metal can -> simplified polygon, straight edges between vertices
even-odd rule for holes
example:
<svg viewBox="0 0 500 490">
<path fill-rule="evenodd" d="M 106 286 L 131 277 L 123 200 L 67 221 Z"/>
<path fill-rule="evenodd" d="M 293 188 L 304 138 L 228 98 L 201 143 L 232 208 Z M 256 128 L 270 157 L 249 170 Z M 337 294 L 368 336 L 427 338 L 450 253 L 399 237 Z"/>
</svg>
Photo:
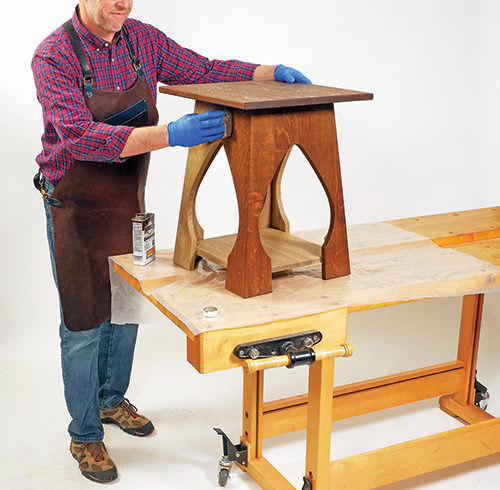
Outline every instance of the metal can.
<svg viewBox="0 0 500 490">
<path fill-rule="evenodd" d="M 132 220 L 133 248 L 133 263 L 136 265 L 145 265 L 151 262 L 155 257 L 155 243 L 154 220 L 154 213 L 137 213 Z"/>
</svg>

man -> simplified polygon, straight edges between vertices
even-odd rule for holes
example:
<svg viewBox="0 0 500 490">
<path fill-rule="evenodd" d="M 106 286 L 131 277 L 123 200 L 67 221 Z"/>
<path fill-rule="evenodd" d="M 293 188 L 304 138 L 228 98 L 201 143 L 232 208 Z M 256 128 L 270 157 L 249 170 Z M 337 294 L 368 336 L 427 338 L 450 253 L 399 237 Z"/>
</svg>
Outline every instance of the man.
<svg viewBox="0 0 500 490">
<path fill-rule="evenodd" d="M 131 218 L 138 212 L 144 212 L 144 191 L 150 152 L 168 146 L 193 146 L 222 137 L 225 130 L 222 111 L 186 115 L 170 124 L 157 125 L 156 82 L 175 84 L 252 80 L 271 80 L 310 83 L 300 72 L 283 66 L 263 66 L 237 61 L 212 61 L 178 45 L 158 29 L 129 18 L 133 0 L 80 0 L 72 19 L 49 35 L 36 50 L 32 64 L 38 99 L 42 106 L 44 122 L 43 149 L 36 159 L 41 171 L 35 177 L 35 184 L 44 197 L 49 245 L 54 279 L 59 290 L 61 318 L 60 330 L 62 369 L 66 403 L 72 419 L 68 429 L 71 439 L 70 450 L 84 476 L 99 483 L 117 479 L 117 471 L 103 444 L 103 423 L 114 423 L 131 435 L 146 436 L 154 430 L 153 424 L 124 397 L 128 387 L 137 332 L 137 324 L 115 325 L 110 323 L 110 292 L 107 256 L 131 252 Z"/>
</svg>

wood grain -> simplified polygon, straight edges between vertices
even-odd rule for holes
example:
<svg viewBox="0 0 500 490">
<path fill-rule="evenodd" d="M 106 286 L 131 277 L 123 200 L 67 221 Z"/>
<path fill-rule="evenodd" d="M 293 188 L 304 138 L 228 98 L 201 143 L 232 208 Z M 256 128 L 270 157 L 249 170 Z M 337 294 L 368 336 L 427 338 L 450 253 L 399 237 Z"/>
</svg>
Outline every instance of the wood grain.
<svg viewBox="0 0 500 490">
<path fill-rule="evenodd" d="M 323 332 L 323 338 L 318 346 L 323 350 L 333 349 L 346 342 L 347 318 L 347 310 L 344 308 L 285 320 L 275 321 L 257 325 L 227 330 L 220 330 L 206 331 L 195 337 L 188 340 L 188 361 L 201 373 L 207 373 L 241 366 L 243 362 L 234 355 L 234 349 L 240 344 L 285 335 L 291 335 L 309 331 L 312 325 L 317 329 Z"/>
<path fill-rule="evenodd" d="M 472 256 L 498 266 L 500 266 L 500 238 L 492 238 L 492 239 L 473 241 L 453 245 L 452 248 L 458 251 Z"/>
<path fill-rule="evenodd" d="M 430 398 L 453 392 L 460 389 L 464 381 L 465 371 L 462 363 L 455 362 L 443 364 L 351 384 L 334 388 L 332 404 L 332 421 L 336 421 Z M 306 428 L 308 399 L 307 395 L 300 395 L 295 397 L 264 403 L 263 428 L 263 434 L 264 438 Z"/>
<path fill-rule="evenodd" d="M 472 404 L 466 406 L 462 405 L 454 400 L 453 395 L 446 395 L 439 398 L 440 407 L 443 411 L 454 417 L 459 418 L 468 424 L 470 424 L 492 419 L 494 417 L 485 411 Z"/>
<path fill-rule="evenodd" d="M 261 240 L 259 229 L 266 227 L 289 231 L 289 226 L 281 199 L 281 178 L 287 160 L 294 144 L 301 149 L 321 182 L 330 206 L 330 225 L 321 249 L 322 278 L 329 279 L 350 274 L 349 256 L 335 119 L 332 101 L 339 96 L 346 97 L 347 91 L 325 87 L 295 84 L 290 87 L 285 84 L 274 82 L 243 82 L 178 87 L 168 93 L 191 94 L 196 100 L 196 113 L 215 108 L 209 102 L 228 106 L 231 97 L 245 99 L 250 94 L 263 110 L 233 110 L 233 136 L 224 142 L 237 197 L 239 214 L 239 229 L 230 253 L 225 249 L 228 242 L 226 237 L 219 242 L 213 240 L 197 246 L 203 235 L 203 230 L 197 220 L 195 210 L 195 199 L 203 177 L 220 147 L 220 141 L 190 148 L 181 205 L 174 258 L 174 262 L 192 271 L 197 253 L 227 268 L 226 288 L 244 298 L 272 292 L 272 272 L 316 263 L 316 258 L 296 261 L 292 252 L 290 261 L 286 264 L 283 246 L 279 246 L 278 259 L 271 259 Z M 200 94 L 212 94 L 218 92 L 229 94 L 227 99 L 200 98 Z M 257 107 L 244 104 L 243 108 L 252 109 Z M 291 239 L 285 239 L 282 245 L 288 245 Z M 223 247 L 223 257 L 217 252 Z M 306 102 L 309 107 L 299 107 Z"/>
<path fill-rule="evenodd" d="M 317 85 L 301 84 L 290 84 L 273 81 L 245 81 L 243 82 L 231 82 L 169 86 L 165 85 L 159 87 L 160 93 L 174 95 L 244 110 L 250 110 L 323 104 L 329 104 L 339 102 L 369 100 L 374 99 L 371 93 Z"/>
<path fill-rule="evenodd" d="M 263 372 L 247 376 L 244 391 L 244 440 L 248 442 L 251 456 L 248 471 L 264 489 L 289 489 L 294 487 L 261 455 L 262 438 L 306 427 L 309 418 L 306 471 L 316 489 L 337 488 L 370 488 L 449 466 L 500 451 L 500 421 L 474 406 L 474 378 L 481 321 L 483 294 L 472 294 L 464 298 L 457 360 L 453 362 L 398 374 L 332 389 L 331 374 L 326 365 L 317 364 L 310 368 L 310 394 L 262 404 Z M 331 421 L 445 394 L 440 400 L 442 410 L 473 425 L 328 463 Z M 321 330 L 324 335 L 320 348 L 332 348 L 345 341 L 347 308 L 340 310 L 251 326 L 209 331 L 188 339 L 188 358 L 200 372 L 208 372 L 242 365 L 235 357 L 233 351 L 239 343 L 299 332 L 313 328 Z M 478 221 L 473 216 L 474 212 L 445 217 L 429 217 L 427 232 L 445 248 L 452 246 L 457 249 L 496 250 L 500 239 L 490 236 L 496 232 L 496 208 L 478 211 Z M 114 263 L 115 269 L 182 328 L 184 323 L 141 290 L 143 283 L 124 275 Z M 147 280 L 162 284 L 163 278 L 148 276 Z M 272 180 L 282 161 L 278 159 L 275 173 L 270 172 L 266 177 Z M 426 224 L 420 220 L 409 224 L 420 227 Z M 264 191 L 258 198 L 260 207 L 265 199 Z M 260 224 L 257 216 L 254 225 L 258 231 Z M 474 247 L 485 242 L 487 246 Z M 489 251 L 487 257 L 494 257 Z"/>
<path fill-rule="evenodd" d="M 264 458 L 260 458 L 249 461 L 247 470 L 254 480 L 265 490 L 294 490 L 297 488 L 289 482 L 279 471 Z"/>
<path fill-rule="evenodd" d="M 264 373 L 262 372 L 252 374 L 245 372 L 243 375 L 243 418 L 242 429 L 243 433 L 241 439 L 242 442 L 249 447 L 248 457 L 249 461 L 262 457 L 262 420 L 263 387 L 264 379 Z"/>
<path fill-rule="evenodd" d="M 330 225 L 322 249 L 322 278 L 327 279 L 348 275 L 350 271 L 342 187 L 333 106 L 324 105 L 311 108 L 300 107 L 251 112 L 233 111 L 234 135 L 224 143 L 236 191 L 240 218 L 238 233 L 234 246 L 227 260 L 226 288 L 245 298 L 272 291 L 271 272 L 271 260 L 262 244 L 259 233 L 261 212 L 273 178 L 278 174 L 292 146 L 297 145 L 303 152 L 322 184 L 330 206 Z"/>
<path fill-rule="evenodd" d="M 281 195 L 281 185 L 283 173 L 288 159 L 293 147 L 290 147 L 288 151 L 284 156 L 282 161 L 271 183 L 271 186 L 267 193 L 262 212 L 259 218 L 259 226 L 262 228 L 272 228 L 289 233 L 290 231 L 290 226 L 288 218 L 286 216 Z"/>
<path fill-rule="evenodd" d="M 268 358 L 254 359 L 248 359 L 244 361 L 243 370 L 247 373 L 251 374 L 257 372 L 278 367 L 289 366 L 291 363 L 291 359 L 289 355 L 285 354 L 286 355 L 276 355 Z M 351 357 L 353 350 L 351 344 L 344 344 L 334 349 L 328 350 L 314 350 L 315 360 L 318 361 L 334 357 Z"/>
<path fill-rule="evenodd" d="M 331 439 L 332 411 L 333 379 L 335 358 L 330 358 L 316 362 L 309 367 L 309 382 L 307 419 L 306 454 L 306 468 L 305 473 L 315 490 L 328 490 L 330 481 L 330 461 Z"/>
<path fill-rule="evenodd" d="M 461 321 L 457 360 L 464 362 L 466 376 L 461 390 L 457 392 L 453 395 L 453 399 L 462 405 L 474 405 L 475 393 L 474 386 L 481 325 L 484 295 L 482 294 L 463 296 Z"/>
<path fill-rule="evenodd" d="M 309 132 L 302 132 L 304 138 L 298 144 L 313 168 L 322 185 L 327 197 L 330 207 L 330 219 L 329 228 L 322 246 L 322 279 L 328 279 L 350 275 L 350 266 L 342 185 L 335 117 L 333 107 L 324 106 L 320 111 L 319 107 L 314 113 L 314 120 L 309 120 L 304 117 L 300 124 L 303 128 L 307 121 Z"/>
<path fill-rule="evenodd" d="M 227 260 L 226 288 L 244 298 L 272 292 L 271 260 L 263 248 L 259 234 L 259 219 L 267 192 L 277 168 L 282 159 L 282 155 L 275 154 L 282 149 L 271 146 L 267 146 L 265 142 L 256 142 L 254 132 L 254 114 L 236 110 L 233 114 L 233 136 L 224 143 L 234 184 L 239 210 L 239 221 L 238 234 L 233 248 Z"/>
<path fill-rule="evenodd" d="M 113 263 L 118 265 L 136 278 L 139 285 L 146 279 L 177 277 L 171 286 L 160 288 L 152 293 L 155 299 L 180 319 L 193 336 L 206 331 L 227 330 L 310 314 L 320 311 L 326 311 L 344 306 L 353 307 L 367 305 L 379 305 L 411 299 L 447 296 L 485 291 L 497 291 L 500 284 L 500 267 L 477 261 L 465 254 L 452 251 L 452 256 L 442 254 L 443 250 L 431 243 L 427 249 L 409 247 L 408 251 L 398 249 L 385 254 L 382 247 L 379 255 L 373 255 L 369 241 L 364 243 L 370 253 L 365 257 L 364 252 L 353 252 L 355 268 L 352 276 L 332 281 L 322 281 L 319 269 L 313 269 L 314 277 L 310 277 L 308 272 L 293 274 L 282 274 L 274 280 L 274 291 L 272 295 L 266 295 L 246 300 L 224 290 L 224 271 L 217 268 L 207 275 L 201 264 L 199 271 L 188 271 L 172 263 L 172 251 L 158 251 L 156 260 L 148 267 L 132 266 L 132 254 L 113 258 Z M 211 320 L 203 317 L 202 306 L 214 305 L 219 308 L 219 319 Z M 391 267 L 390 274 L 386 274 L 381 266 L 387 264 Z M 353 244 L 358 240 L 354 232 L 351 236 Z M 318 236 L 319 243 L 324 235 L 323 230 Z M 450 279 L 450 272 L 460 276 Z M 413 258 L 416 254 L 420 256 L 419 261 Z M 393 284 L 393 278 L 398 278 L 398 282 Z M 214 281 L 219 276 L 223 281 Z M 382 231 L 387 232 L 384 225 Z"/>
<path fill-rule="evenodd" d="M 432 239 L 438 246 L 450 246 L 463 243 L 500 237 L 500 207 L 491 207 L 479 209 L 408 218 L 389 221 L 387 223 L 394 225 Z"/>
<path fill-rule="evenodd" d="M 496 453 L 500 451 L 500 419 L 493 419 L 403 443 L 335 461 L 331 465 L 331 488 L 355 490 L 368 489 L 433 471 Z"/>
<path fill-rule="evenodd" d="M 140 282 L 122 267 L 113 261 L 112 266 L 115 272 L 119 275 L 155 306 L 169 319 L 185 333 L 188 339 L 194 340 L 195 337 L 191 331 L 190 331 L 188 326 L 166 308 L 152 295 L 145 293 Z"/>
<path fill-rule="evenodd" d="M 307 265 L 318 264 L 321 262 L 321 246 L 296 237 L 287 233 L 271 228 L 260 228 L 260 238 L 265 251 L 271 259 L 271 269 L 273 273 Z M 233 248 L 237 238 L 236 234 L 211 238 L 199 241 L 196 250 L 196 254 L 223 267 L 227 267 L 227 258 Z"/>
<path fill-rule="evenodd" d="M 199 223 L 196 214 L 196 197 L 202 181 L 212 162 L 223 144 L 223 140 L 217 140 L 192 147 L 189 149 L 180 208 L 174 253 L 174 263 L 193 271 L 196 257 L 196 246 L 199 240 L 203 239 L 204 233 L 203 229 Z M 212 104 L 201 102 L 196 102 L 194 112 L 201 113 L 221 108 Z M 226 130 L 229 135 L 232 131 L 232 119 L 231 117 Z"/>
</svg>

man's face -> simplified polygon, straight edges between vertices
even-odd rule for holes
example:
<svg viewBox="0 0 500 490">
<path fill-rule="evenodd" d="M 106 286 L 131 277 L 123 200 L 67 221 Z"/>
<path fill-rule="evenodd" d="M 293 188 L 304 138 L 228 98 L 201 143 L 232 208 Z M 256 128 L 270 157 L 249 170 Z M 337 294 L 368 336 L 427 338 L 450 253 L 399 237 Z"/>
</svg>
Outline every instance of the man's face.
<svg viewBox="0 0 500 490">
<path fill-rule="evenodd" d="M 131 12 L 133 4 L 133 0 L 82 0 L 80 3 L 80 8 L 84 10 L 91 22 L 97 27 L 107 34 L 116 33 L 122 28 L 124 22 Z"/>
</svg>

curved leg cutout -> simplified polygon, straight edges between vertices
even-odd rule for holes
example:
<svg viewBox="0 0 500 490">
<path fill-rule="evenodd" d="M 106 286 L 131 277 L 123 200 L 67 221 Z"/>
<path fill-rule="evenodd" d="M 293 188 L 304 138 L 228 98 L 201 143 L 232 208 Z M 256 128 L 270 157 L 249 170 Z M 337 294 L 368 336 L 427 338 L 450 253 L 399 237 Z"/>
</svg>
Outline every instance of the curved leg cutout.
<svg viewBox="0 0 500 490">
<path fill-rule="evenodd" d="M 197 241 L 203 239 L 203 230 L 197 219 L 195 209 L 196 197 L 201 183 L 207 171 L 221 147 L 223 142 L 219 141 L 207 143 L 190 148 L 188 155 L 178 224 L 174 254 L 174 263 L 179 265 L 189 270 L 194 269 Z"/>
<path fill-rule="evenodd" d="M 272 181 L 284 159 L 283 154 L 285 150 L 275 147 L 270 149 L 263 144 L 253 146 L 252 151 L 248 152 L 247 134 L 228 140 L 225 146 L 237 196 L 239 212 L 239 223 L 237 239 L 227 261 L 226 289 L 230 290 L 243 297 L 248 297 L 266 293 L 272 291 L 272 284 L 271 261 L 262 244 L 259 231 L 260 227 L 260 217 L 263 210 L 265 199 Z"/>
<path fill-rule="evenodd" d="M 328 279 L 343 276 L 350 274 L 350 267 L 344 207 L 340 167 L 336 137 L 335 134 L 326 141 L 309 141 L 298 145 L 311 165 L 319 179 L 326 193 L 330 207 L 330 225 L 322 247 L 322 279 Z"/>
</svg>

